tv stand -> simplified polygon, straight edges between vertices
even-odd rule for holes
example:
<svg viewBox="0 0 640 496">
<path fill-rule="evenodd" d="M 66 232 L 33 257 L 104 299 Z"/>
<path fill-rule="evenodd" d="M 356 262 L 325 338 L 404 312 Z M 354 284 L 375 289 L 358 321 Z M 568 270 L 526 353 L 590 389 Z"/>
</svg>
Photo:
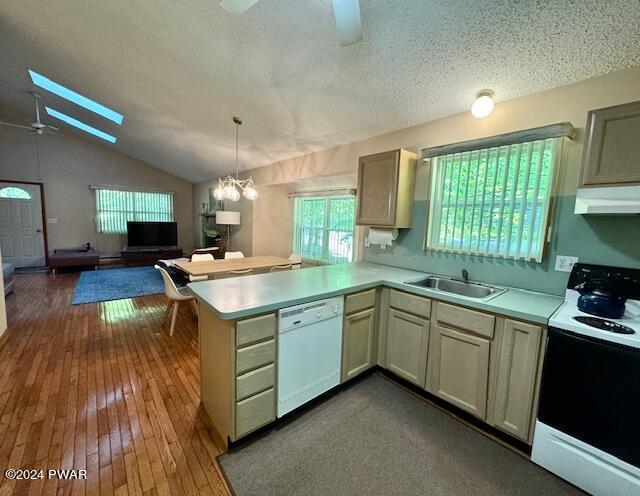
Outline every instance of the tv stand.
<svg viewBox="0 0 640 496">
<path fill-rule="evenodd" d="M 126 248 L 121 251 L 121 260 L 127 265 L 152 265 L 163 259 L 173 259 L 183 257 L 183 252 L 181 248 L 171 247 L 159 247 L 155 248 L 151 247 L 146 247 L 138 248 L 134 247 L 132 248 Z"/>
</svg>

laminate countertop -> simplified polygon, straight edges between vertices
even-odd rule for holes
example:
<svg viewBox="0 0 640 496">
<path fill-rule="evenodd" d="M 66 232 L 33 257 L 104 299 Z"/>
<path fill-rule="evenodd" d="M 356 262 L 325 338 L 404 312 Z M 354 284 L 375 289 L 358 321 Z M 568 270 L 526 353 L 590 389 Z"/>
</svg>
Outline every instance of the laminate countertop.
<svg viewBox="0 0 640 496">
<path fill-rule="evenodd" d="M 510 288 L 505 292 L 487 301 L 480 301 L 409 285 L 404 282 L 431 274 L 365 262 L 333 265 L 215 280 L 189 283 L 188 286 L 199 300 L 210 308 L 222 320 L 236 320 L 316 300 L 355 292 L 382 285 L 438 300 L 450 302 L 469 307 L 546 325 L 549 318 L 564 300 L 562 297 Z"/>
</svg>

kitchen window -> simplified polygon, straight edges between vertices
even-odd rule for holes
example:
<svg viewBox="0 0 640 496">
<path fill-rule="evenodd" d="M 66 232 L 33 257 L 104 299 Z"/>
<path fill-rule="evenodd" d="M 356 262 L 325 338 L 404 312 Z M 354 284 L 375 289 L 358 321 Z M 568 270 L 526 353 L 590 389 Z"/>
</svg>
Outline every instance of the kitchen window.
<svg viewBox="0 0 640 496">
<path fill-rule="evenodd" d="M 98 233 L 127 233 L 127 221 L 157 221 L 170 222 L 174 221 L 173 208 L 173 193 L 165 192 L 136 191 L 120 189 L 112 189 L 96 187 L 96 220 Z"/>
<path fill-rule="evenodd" d="M 548 138 L 443 154 L 432 158 L 430 205 L 426 243 L 426 249 L 438 251 L 541 262 L 544 247 L 555 174 L 563 137 Z"/>
<path fill-rule="evenodd" d="M 331 195 L 327 196 L 302 196 L 294 198 L 293 235 L 293 244 L 292 251 L 302 255 L 304 261 L 308 263 L 323 264 L 332 264 L 352 261 L 354 249 L 355 213 L 355 197 L 351 195 Z"/>
</svg>

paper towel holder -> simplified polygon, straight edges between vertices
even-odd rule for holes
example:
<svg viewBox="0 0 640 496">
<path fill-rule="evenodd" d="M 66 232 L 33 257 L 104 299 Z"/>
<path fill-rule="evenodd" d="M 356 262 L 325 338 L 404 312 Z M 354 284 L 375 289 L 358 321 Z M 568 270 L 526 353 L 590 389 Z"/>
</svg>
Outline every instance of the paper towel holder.
<svg viewBox="0 0 640 496">
<path fill-rule="evenodd" d="M 369 226 L 365 237 L 365 247 L 366 247 L 370 246 L 369 241 L 369 230 L 373 228 L 382 231 L 391 231 L 391 237 L 392 241 L 396 241 L 399 233 L 398 228 L 376 227 L 378 226 Z"/>
<path fill-rule="evenodd" d="M 392 239 L 393 241 L 397 240 L 399 232 L 398 228 L 392 228 L 373 226 L 368 226 L 367 235 L 368 237 L 368 233 L 371 228 L 376 229 L 382 231 L 391 231 L 392 235 Z"/>
</svg>

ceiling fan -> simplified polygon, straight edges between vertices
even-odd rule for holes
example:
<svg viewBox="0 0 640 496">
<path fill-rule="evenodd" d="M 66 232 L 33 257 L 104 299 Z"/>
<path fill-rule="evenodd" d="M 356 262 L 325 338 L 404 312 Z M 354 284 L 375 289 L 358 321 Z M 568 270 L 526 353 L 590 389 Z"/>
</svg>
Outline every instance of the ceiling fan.
<svg viewBox="0 0 640 496">
<path fill-rule="evenodd" d="M 35 101 L 36 121 L 31 123 L 30 125 L 26 125 L 15 123 L 0 121 L 0 125 L 3 125 L 18 128 L 24 129 L 29 131 L 34 132 L 39 135 L 45 134 L 51 134 L 59 131 L 59 129 L 53 126 L 42 123 L 40 119 L 40 115 L 39 100 L 41 96 L 38 92 L 31 92 L 32 96 L 33 96 Z"/>
<path fill-rule="evenodd" d="M 334 14 L 339 38 L 341 46 L 345 47 L 357 43 L 363 39 L 361 21 L 359 0 L 332 0 Z M 224 9 L 233 14 L 241 14 L 245 12 L 255 4 L 259 0 L 220 0 L 219 5 Z"/>
</svg>

